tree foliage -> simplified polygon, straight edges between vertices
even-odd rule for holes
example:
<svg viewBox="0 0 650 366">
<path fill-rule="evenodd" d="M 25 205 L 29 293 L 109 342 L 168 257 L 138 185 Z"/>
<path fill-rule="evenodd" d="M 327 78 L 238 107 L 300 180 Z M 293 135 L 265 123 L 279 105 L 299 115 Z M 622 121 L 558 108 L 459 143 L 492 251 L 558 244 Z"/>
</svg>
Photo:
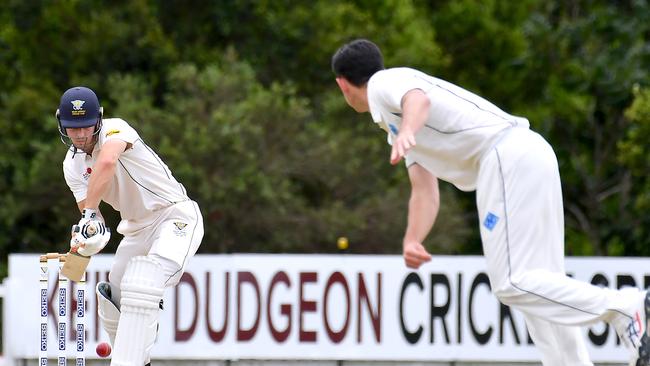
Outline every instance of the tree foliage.
<svg viewBox="0 0 650 366">
<path fill-rule="evenodd" d="M 65 147 L 61 145 L 53 116 L 60 94 L 71 85 L 87 85 L 97 91 L 108 116 L 126 118 L 159 153 L 202 208 L 207 228 L 202 252 L 327 252 L 335 250 L 336 236 L 350 236 L 352 251 L 368 253 L 399 253 L 405 221 L 408 186 L 405 169 L 389 166 L 386 139 L 366 115 L 357 115 L 344 104 L 330 70 L 330 55 L 344 42 L 357 37 L 368 37 L 382 46 L 387 66 L 410 66 L 435 74 L 487 97 L 510 112 L 528 117 L 533 127 L 551 142 L 559 158 L 565 198 L 568 252 L 574 254 L 648 255 L 649 187 L 648 179 L 648 91 L 650 9 L 646 1 L 613 2 L 460 0 L 456 1 L 232 1 L 171 0 L 30 2 L 8 0 L 0 9 L 0 231 L 0 253 L 64 250 L 70 225 L 78 220 L 76 205 L 62 178 L 61 165 Z M 442 184 L 442 210 L 428 244 L 437 253 L 480 253 L 473 197 Z M 102 204 L 112 228 L 120 217 Z M 116 235 L 108 249 L 113 251 L 119 239 Z"/>
<path fill-rule="evenodd" d="M 627 223 L 629 228 L 625 233 L 627 240 L 624 249 L 629 253 L 636 253 L 647 254 L 650 246 L 650 188 L 650 180 L 648 174 L 650 170 L 650 148 L 647 143 L 650 136 L 650 89 L 635 87 L 633 104 L 624 112 L 630 123 L 625 133 L 625 137 L 618 142 L 618 158 L 628 172 L 628 185 L 626 192 L 625 207 Z"/>
<path fill-rule="evenodd" d="M 636 229 L 630 209 L 630 170 L 618 163 L 618 141 L 624 138 L 630 126 L 629 120 L 623 114 L 631 101 L 633 86 L 638 83 L 647 84 L 650 61 L 650 48 L 648 44 L 650 6 L 645 2 L 634 1 L 617 5 L 607 2 L 545 4 L 541 11 L 526 27 L 534 35 L 530 57 L 537 57 L 535 64 L 538 72 L 546 77 L 535 81 L 542 92 L 535 102 L 531 102 L 533 122 L 553 143 L 560 161 L 565 201 L 568 250 L 573 253 L 604 255 L 650 254 L 648 250 L 636 252 L 634 241 L 629 234 Z"/>
</svg>

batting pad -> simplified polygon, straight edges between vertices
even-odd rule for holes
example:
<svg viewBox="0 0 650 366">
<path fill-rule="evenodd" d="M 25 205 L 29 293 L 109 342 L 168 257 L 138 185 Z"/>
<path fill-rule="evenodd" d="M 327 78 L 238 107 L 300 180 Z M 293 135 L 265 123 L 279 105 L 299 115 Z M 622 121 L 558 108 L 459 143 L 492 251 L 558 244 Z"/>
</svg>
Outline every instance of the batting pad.
<svg viewBox="0 0 650 366">
<path fill-rule="evenodd" d="M 146 256 L 138 256 L 131 259 L 127 265 L 121 284 L 121 313 L 116 336 L 111 366 L 140 366 L 145 364 L 155 340 L 159 313 L 159 303 L 162 298 L 164 289 L 164 274 L 161 266 L 154 258 Z"/>
<path fill-rule="evenodd" d="M 111 345 L 115 346 L 115 339 L 120 317 L 120 311 L 112 300 L 111 295 L 111 288 L 109 283 L 105 282 L 99 282 L 96 287 L 97 300 L 98 306 L 98 314 L 104 329 L 109 336 Z"/>
</svg>

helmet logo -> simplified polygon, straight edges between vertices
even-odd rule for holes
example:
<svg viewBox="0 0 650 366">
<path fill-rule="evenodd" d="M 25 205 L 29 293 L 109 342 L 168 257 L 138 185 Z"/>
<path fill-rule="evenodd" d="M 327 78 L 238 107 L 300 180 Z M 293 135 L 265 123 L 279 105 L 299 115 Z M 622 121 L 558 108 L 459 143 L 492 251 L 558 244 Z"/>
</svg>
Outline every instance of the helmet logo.
<svg viewBox="0 0 650 366">
<path fill-rule="evenodd" d="M 73 100 L 72 102 L 71 100 L 72 108 L 72 116 L 83 116 L 86 114 L 86 110 L 82 109 L 85 102 L 86 101 L 80 100 Z"/>
</svg>

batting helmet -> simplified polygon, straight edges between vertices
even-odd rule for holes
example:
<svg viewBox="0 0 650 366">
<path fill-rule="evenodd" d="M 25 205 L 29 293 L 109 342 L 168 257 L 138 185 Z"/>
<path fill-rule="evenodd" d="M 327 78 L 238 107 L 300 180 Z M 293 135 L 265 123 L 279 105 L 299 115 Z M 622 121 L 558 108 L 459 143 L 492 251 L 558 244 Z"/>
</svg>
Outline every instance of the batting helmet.
<svg viewBox="0 0 650 366">
<path fill-rule="evenodd" d="M 95 125 L 101 121 L 102 113 L 102 109 L 99 104 L 99 101 L 95 93 L 90 89 L 86 87 L 74 87 L 69 89 L 62 95 L 59 107 L 56 115 L 61 129 L 70 128 L 83 128 Z"/>
<path fill-rule="evenodd" d="M 83 128 L 95 126 L 95 133 L 98 133 L 101 128 L 103 110 L 95 93 L 90 88 L 80 86 L 73 87 L 65 91 L 60 100 L 60 105 L 56 112 L 56 117 L 58 122 L 60 134 L 67 139 L 66 128 Z M 66 145 L 71 145 L 65 141 Z"/>
</svg>

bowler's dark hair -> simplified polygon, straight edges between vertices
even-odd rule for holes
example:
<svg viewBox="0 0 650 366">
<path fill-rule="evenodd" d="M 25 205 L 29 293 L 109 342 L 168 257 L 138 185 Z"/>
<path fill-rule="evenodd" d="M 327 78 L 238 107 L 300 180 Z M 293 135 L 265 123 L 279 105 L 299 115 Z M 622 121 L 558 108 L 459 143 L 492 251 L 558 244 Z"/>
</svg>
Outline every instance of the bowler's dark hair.
<svg viewBox="0 0 650 366">
<path fill-rule="evenodd" d="M 358 87 L 366 84 L 373 74 L 384 69 L 382 54 L 378 46 L 369 40 L 363 39 L 356 39 L 340 47 L 332 57 L 331 63 L 333 71 L 337 77 L 343 77 L 354 85 Z"/>
</svg>

